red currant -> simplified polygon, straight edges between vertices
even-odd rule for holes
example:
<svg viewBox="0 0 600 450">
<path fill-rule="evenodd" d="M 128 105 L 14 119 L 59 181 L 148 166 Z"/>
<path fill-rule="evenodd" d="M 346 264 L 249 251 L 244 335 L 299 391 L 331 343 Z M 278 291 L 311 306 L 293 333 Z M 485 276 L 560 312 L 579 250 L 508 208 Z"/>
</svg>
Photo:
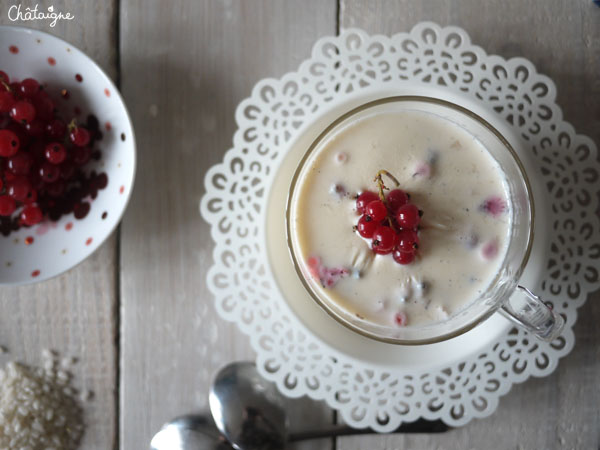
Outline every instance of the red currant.
<svg viewBox="0 0 600 450">
<path fill-rule="evenodd" d="M 23 97 L 30 98 L 34 96 L 39 91 L 40 87 L 39 83 L 35 79 L 31 78 L 23 79 L 20 84 L 20 88 L 19 92 Z"/>
<path fill-rule="evenodd" d="M 79 166 L 85 165 L 89 161 L 91 157 L 92 152 L 89 147 L 76 147 L 72 149 L 72 158 L 74 163 Z"/>
<path fill-rule="evenodd" d="M 90 140 L 90 136 L 89 131 L 82 127 L 76 127 L 71 130 L 69 135 L 70 139 L 76 146 L 80 147 L 84 147 L 88 144 Z"/>
<path fill-rule="evenodd" d="M 54 103 L 46 93 L 45 91 L 40 90 L 33 98 L 33 103 L 36 109 L 37 116 L 41 119 L 47 122 L 53 118 L 54 111 L 55 107 Z"/>
<path fill-rule="evenodd" d="M 29 192 L 26 199 L 25 199 L 23 203 L 28 204 L 34 203 L 37 202 L 38 196 L 38 191 L 32 188 Z"/>
<path fill-rule="evenodd" d="M 25 129 L 29 135 L 36 137 L 37 137 L 41 136 L 44 132 L 45 124 L 42 120 L 36 117 L 37 118 L 30 122 L 25 125 Z"/>
<path fill-rule="evenodd" d="M 68 180 L 72 178 L 75 172 L 75 166 L 72 161 L 66 160 L 60 166 L 60 175 L 63 180 Z"/>
<path fill-rule="evenodd" d="M 67 129 L 67 125 L 63 121 L 59 119 L 52 119 L 46 126 L 46 134 L 49 138 L 54 139 L 62 139 L 65 135 Z"/>
<path fill-rule="evenodd" d="M 380 224 L 367 215 L 363 215 L 359 220 L 356 228 L 359 234 L 363 237 L 368 239 L 372 237 L 375 230 Z"/>
<path fill-rule="evenodd" d="M 15 99 L 12 93 L 8 91 L 0 91 L 0 113 L 8 113 L 11 109 L 15 103 Z"/>
<path fill-rule="evenodd" d="M 0 130 L 0 156 L 9 157 L 17 153 L 19 149 L 20 145 L 20 140 L 16 134 L 12 131 L 8 129 Z"/>
<path fill-rule="evenodd" d="M 359 214 L 364 214 L 366 206 L 371 202 L 379 199 L 379 196 L 375 193 L 371 191 L 365 191 L 359 195 L 356 201 L 356 209 Z"/>
<path fill-rule="evenodd" d="M 1 195 L 0 198 L 0 216 L 9 216 L 15 211 L 16 207 L 16 203 L 14 199 L 8 195 Z"/>
<path fill-rule="evenodd" d="M 23 176 L 19 176 L 7 183 L 7 191 L 8 195 L 14 199 L 19 202 L 23 202 L 29 197 L 32 190 L 31 184 L 27 178 Z"/>
<path fill-rule="evenodd" d="M 375 253 L 380 254 L 389 254 L 393 250 L 397 243 L 397 235 L 394 230 L 390 227 L 382 225 L 379 225 L 374 232 L 372 236 L 372 248 Z"/>
<path fill-rule="evenodd" d="M 415 258 L 415 253 L 413 252 L 403 252 L 396 248 L 393 252 L 393 258 L 398 264 L 405 265 L 409 264 L 413 262 Z"/>
<path fill-rule="evenodd" d="M 387 209 L 384 203 L 380 200 L 374 200 L 367 205 L 364 212 L 374 220 L 378 222 L 384 219 L 387 215 Z"/>
<path fill-rule="evenodd" d="M 30 122 L 34 120 L 36 112 L 34 106 L 30 103 L 26 101 L 17 101 L 12 107 L 10 111 L 10 117 L 17 122 L 25 124 Z"/>
<path fill-rule="evenodd" d="M 34 162 L 33 158 L 30 153 L 22 151 L 10 157 L 7 161 L 7 167 L 13 174 L 18 175 L 28 175 Z"/>
<path fill-rule="evenodd" d="M 76 219 L 82 219 L 86 217 L 89 212 L 90 208 L 90 204 L 87 202 L 76 203 L 73 209 L 74 215 Z"/>
<path fill-rule="evenodd" d="M 414 253 L 418 247 L 419 239 L 417 233 L 411 230 L 401 230 L 398 234 L 397 250 L 408 253 Z"/>
<path fill-rule="evenodd" d="M 407 193 L 402 190 L 398 189 L 394 189 L 389 192 L 386 197 L 388 207 L 393 214 L 395 214 L 399 208 L 403 206 L 408 203 L 409 197 Z"/>
<path fill-rule="evenodd" d="M 43 162 L 40 168 L 39 173 L 44 182 L 51 183 L 55 181 L 59 178 L 60 174 L 60 170 L 58 166 L 49 162 Z"/>
<path fill-rule="evenodd" d="M 413 229 L 417 227 L 420 222 L 421 214 L 420 210 L 413 204 L 407 204 L 398 209 L 396 216 L 396 220 L 399 227 L 409 229 Z"/>
<path fill-rule="evenodd" d="M 64 146 L 57 142 L 52 142 L 45 147 L 45 156 L 48 161 L 53 164 L 61 164 L 65 159 L 67 155 L 66 148 L 65 150 Z"/>
<path fill-rule="evenodd" d="M 36 190 L 40 190 L 44 188 L 45 184 L 40 174 L 39 175 L 39 170 L 33 170 L 29 176 L 29 179 L 33 189 Z"/>
<path fill-rule="evenodd" d="M 50 197 L 59 197 L 64 193 L 65 189 L 65 183 L 63 180 L 59 179 L 58 180 L 52 183 L 46 185 L 46 191 Z"/>
<path fill-rule="evenodd" d="M 26 132 L 25 128 L 16 122 L 12 121 L 6 126 L 6 129 L 11 131 L 17 136 L 19 140 L 20 146 L 19 148 L 26 148 L 29 144 L 31 140 L 31 136 Z"/>
<path fill-rule="evenodd" d="M 107 187 L 108 183 L 108 177 L 106 173 L 101 173 L 97 176 L 96 181 L 96 187 L 99 189 L 103 189 Z"/>
<path fill-rule="evenodd" d="M 8 75 L 4 72 L 5 71 L 0 70 L 0 81 L 5 82 L 3 83 L 9 84 L 10 82 Z"/>
<path fill-rule="evenodd" d="M 33 204 L 32 205 L 28 205 L 24 207 L 22 211 L 20 216 L 22 223 L 28 226 L 34 225 L 40 222 L 43 218 L 43 214 L 40 208 L 37 205 Z"/>
</svg>

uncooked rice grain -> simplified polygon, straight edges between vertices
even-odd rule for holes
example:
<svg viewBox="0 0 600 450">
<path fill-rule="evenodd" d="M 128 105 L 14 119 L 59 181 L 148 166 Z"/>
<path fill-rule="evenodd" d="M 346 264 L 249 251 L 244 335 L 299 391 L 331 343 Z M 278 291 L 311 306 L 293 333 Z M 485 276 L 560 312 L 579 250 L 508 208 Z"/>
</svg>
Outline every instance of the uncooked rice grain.
<svg viewBox="0 0 600 450">
<path fill-rule="evenodd" d="M 72 377 L 67 370 L 57 370 L 58 362 L 56 353 L 44 350 L 43 354 L 44 368 L 34 368 L 14 362 L 8 363 L 4 369 L 0 371 L 0 449 L 63 450 L 74 450 L 78 447 L 84 432 L 83 413 L 75 397 L 76 391 L 70 387 Z"/>
</svg>

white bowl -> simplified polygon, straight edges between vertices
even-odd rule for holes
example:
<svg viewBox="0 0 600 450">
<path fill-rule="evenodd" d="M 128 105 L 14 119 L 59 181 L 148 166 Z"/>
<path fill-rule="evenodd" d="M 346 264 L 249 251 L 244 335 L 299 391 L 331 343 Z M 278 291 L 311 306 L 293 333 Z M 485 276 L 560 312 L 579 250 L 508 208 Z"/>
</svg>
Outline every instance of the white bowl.
<svg viewBox="0 0 600 450">
<path fill-rule="evenodd" d="M 108 184 L 91 203 L 90 213 L 83 219 L 77 220 L 72 214 L 64 215 L 55 223 L 47 219 L 32 228 L 22 228 L 8 236 L 0 236 L 0 285 L 19 285 L 45 280 L 65 272 L 85 259 L 95 251 L 117 226 L 124 212 L 132 190 L 136 165 L 134 132 L 126 107 L 115 85 L 94 61 L 72 45 L 47 33 L 19 27 L 0 26 L 0 69 L 6 72 L 12 81 L 32 77 L 47 86 L 47 91 L 55 102 L 61 117 L 67 120 L 77 116 L 84 124 L 88 114 L 94 114 L 98 118 L 103 137 L 94 147 L 102 150 L 102 158 L 98 161 L 93 160 L 85 166 L 86 170 L 104 172 L 108 175 Z M 69 90 L 69 98 L 65 99 L 60 94 L 61 89 Z M 78 116 L 75 112 L 77 107 L 81 111 Z"/>
</svg>

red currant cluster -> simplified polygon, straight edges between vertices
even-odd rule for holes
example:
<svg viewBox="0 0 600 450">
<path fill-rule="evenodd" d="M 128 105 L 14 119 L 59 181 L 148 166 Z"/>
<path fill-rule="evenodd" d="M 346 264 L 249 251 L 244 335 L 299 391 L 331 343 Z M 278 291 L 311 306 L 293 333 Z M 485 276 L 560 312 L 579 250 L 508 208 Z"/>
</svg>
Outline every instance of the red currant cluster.
<svg viewBox="0 0 600 450">
<path fill-rule="evenodd" d="M 92 152 L 93 143 L 102 138 L 98 121 L 94 116 L 89 116 L 85 127 L 77 125 L 74 119 L 69 125 L 56 114 L 55 104 L 37 80 L 28 77 L 20 82 L 10 81 L 6 72 L 0 71 L 0 232 L 5 235 L 23 226 L 37 225 L 45 216 L 57 221 L 62 215 L 74 212 L 76 218 L 84 218 L 91 206 L 84 199 L 89 196 L 95 198 L 98 190 L 106 187 L 108 180 L 105 173 L 87 175 L 82 169 L 93 158 L 97 160 L 101 157 L 100 151 Z"/>
<path fill-rule="evenodd" d="M 394 260 L 400 264 L 409 264 L 414 261 L 419 242 L 418 233 L 418 227 L 423 213 L 415 205 L 410 203 L 409 195 L 401 189 L 390 190 L 385 196 L 383 192 L 384 187 L 380 173 L 376 179 L 379 184 L 379 194 L 372 191 L 364 191 L 356 199 L 356 210 L 361 215 L 355 227 L 360 236 L 371 240 L 371 248 L 377 254 L 383 255 L 392 253 Z"/>
</svg>

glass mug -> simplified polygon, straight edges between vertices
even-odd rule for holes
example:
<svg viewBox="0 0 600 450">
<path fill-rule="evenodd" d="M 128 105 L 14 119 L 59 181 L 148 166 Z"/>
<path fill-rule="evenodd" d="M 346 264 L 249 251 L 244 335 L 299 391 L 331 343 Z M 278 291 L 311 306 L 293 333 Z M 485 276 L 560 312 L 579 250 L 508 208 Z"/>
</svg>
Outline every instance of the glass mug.
<svg viewBox="0 0 600 450">
<path fill-rule="evenodd" d="M 533 241 L 534 205 L 530 184 L 522 164 L 513 148 L 499 132 L 481 117 L 460 106 L 435 98 L 411 96 L 401 96 L 379 99 L 362 105 L 344 114 L 328 126 L 309 147 L 300 162 L 293 176 L 287 202 L 286 219 L 287 242 L 296 272 L 308 293 L 323 309 L 339 322 L 353 331 L 368 337 L 388 343 L 407 345 L 434 343 L 460 335 L 481 323 L 498 311 L 542 340 L 551 341 L 559 335 L 564 325 L 564 320 L 528 289 L 518 283 L 529 258 Z M 505 175 L 512 208 L 512 217 L 508 244 L 503 263 L 486 291 L 446 319 L 438 322 L 402 327 L 384 326 L 364 320 L 346 310 L 328 297 L 318 282 L 306 275 L 308 269 L 301 260 L 298 240 L 292 227 L 298 213 L 296 207 L 300 181 L 313 159 L 330 139 L 347 126 L 365 117 L 398 111 L 416 111 L 428 113 L 450 120 L 480 141 L 496 161 Z"/>
</svg>

